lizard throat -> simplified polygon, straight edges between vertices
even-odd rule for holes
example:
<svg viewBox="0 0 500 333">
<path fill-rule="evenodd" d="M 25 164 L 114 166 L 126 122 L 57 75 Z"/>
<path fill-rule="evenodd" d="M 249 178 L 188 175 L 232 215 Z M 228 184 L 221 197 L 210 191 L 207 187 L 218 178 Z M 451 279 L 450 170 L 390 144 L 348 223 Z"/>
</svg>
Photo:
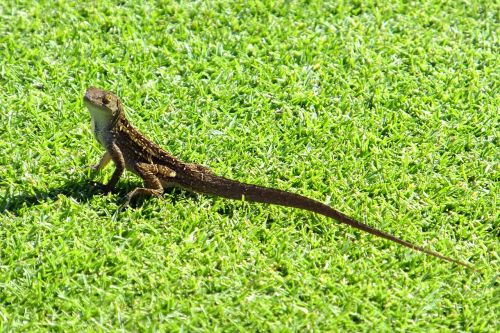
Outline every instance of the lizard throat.
<svg viewBox="0 0 500 333">
<path fill-rule="evenodd" d="M 95 137 L 100 144 L 104 146 L 107 140 L 106 135 L 109 131 L 109 129 L 113 127 L 117 121 L 119 117 L 113 117 L 113 115 L 106 111 L 104 111 L 96 107 L 91 105 L 87 105 L 90 114 L 92 119 L 91 123 L 92 127 L 92 131 Z"/>
</svg>

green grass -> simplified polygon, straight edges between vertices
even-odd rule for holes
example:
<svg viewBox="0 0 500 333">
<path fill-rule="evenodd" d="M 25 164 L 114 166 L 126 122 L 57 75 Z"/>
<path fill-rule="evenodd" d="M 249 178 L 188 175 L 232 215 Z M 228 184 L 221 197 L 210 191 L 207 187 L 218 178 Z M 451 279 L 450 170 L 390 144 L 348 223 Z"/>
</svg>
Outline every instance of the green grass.
<svg viewBox="0 0 500 333">
<path fill-rule="evenodd" d="M 499 329 L 499 220 L 497 202 L 499 191 L 499 5 L 494 1 L 428 1 L 424 3 L 393 0 L 388 2 L 359 1 L 332 3 L 319 1 L 209 2 L 131 1 L 90 3 L 43 1 L 5 1 L 0 6 L 0 292 L 0 331 L 212 331 L 491 332 Z M 483 276 L 303 211 L 190 194 L 181 190 L 168 191 L 162 199 L 143 200 L 135 209 L 118 212 L 120 198 L 141 181 L 127 173 L 113 195 L 97 196 L 87 186 L 90 176 L 86 167 L 96 162 L 102 153 L 90 130 L 90 118 L 82 103 L 83 92 L 90 84 L 116 92 L 122 99 L 133 124 L 180 159 L 209 166 L 218 174 L 244 181 L 296 192 L 315 198 L 371 225 L 480 268 Z M 96 177 L 104 182 L 113 171 L 111 167 Z"/>
</svg>

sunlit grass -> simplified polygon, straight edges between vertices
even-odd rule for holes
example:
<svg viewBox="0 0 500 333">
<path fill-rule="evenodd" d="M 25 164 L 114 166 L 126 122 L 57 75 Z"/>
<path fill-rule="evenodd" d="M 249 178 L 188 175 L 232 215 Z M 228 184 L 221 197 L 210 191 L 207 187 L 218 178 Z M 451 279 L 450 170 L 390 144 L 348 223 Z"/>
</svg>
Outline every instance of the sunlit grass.
<svg viewBox="0 0 500 333">
<path fill-rule="evenodd" d="M 0 5 L 0 327 L 2 331 L 309 331 L 493 332 L 498 329 L 498 158 L 498 6 L 493 1 L 412 3 L 392 1 L 374 5 L 369 2 L 155 2 L 43 3 L 27 1 Z M 377 228 L 481 268 L 481 275 L 388 242 L 303 211 L 191 194 L 181 190 L 167 191 L 163 199 L 146 199 L 133 209 L 118 212 L 119 199 L 141 181 L 127 173 L 113 195 L 96 196 L 88 186 L 88 168 L 104 153 L 90 133 L 90 118 L 82 103 L 83 92 L 92 84 L 115 92 L 123 99 L 129 119 L 150 138 L 181 159 L 206 165 L 222 176 L 308 195 Z M 111 167 L 96 178 L 102 182 L 111 175 Z"/>
</svg>

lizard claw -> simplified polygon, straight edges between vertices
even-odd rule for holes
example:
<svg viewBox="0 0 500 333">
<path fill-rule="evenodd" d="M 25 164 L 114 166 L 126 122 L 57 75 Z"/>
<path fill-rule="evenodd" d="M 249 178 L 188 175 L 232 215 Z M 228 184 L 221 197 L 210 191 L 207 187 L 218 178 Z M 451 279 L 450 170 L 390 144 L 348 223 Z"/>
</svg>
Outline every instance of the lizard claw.
<svg viewBox="0 0 500 333">
<path fill-rule="evenodd" d="M 129 192 L 123 199 L 123 202 L 120 207 L 119 210 L 122 211 L 128 209 L 132 200 L 132 197 Z"/>
<path fill-rule="evenodd" d="M 95 164 L 97 165 L 93 165 L 84 167 L 85 174 L 86 173 L 92 175 L 94 175 L 98 173 L 100 169 L 99 166 L 100 165 Z"/>
</svg>

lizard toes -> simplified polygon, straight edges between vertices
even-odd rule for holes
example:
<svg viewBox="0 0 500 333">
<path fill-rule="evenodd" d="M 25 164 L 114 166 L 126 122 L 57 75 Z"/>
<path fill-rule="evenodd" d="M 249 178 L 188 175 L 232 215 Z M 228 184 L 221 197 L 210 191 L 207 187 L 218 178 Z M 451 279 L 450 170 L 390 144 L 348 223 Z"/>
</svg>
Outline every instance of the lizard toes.
<svg viewBox="0 0 500 333">
<path fill-rule="evenodd" d="M 129 192 L 122 200 L 122 204 L 120 206 L 120 210 L 125 210 L 129 208 L 131 204 L 133 197 Z"/>
</svg>

